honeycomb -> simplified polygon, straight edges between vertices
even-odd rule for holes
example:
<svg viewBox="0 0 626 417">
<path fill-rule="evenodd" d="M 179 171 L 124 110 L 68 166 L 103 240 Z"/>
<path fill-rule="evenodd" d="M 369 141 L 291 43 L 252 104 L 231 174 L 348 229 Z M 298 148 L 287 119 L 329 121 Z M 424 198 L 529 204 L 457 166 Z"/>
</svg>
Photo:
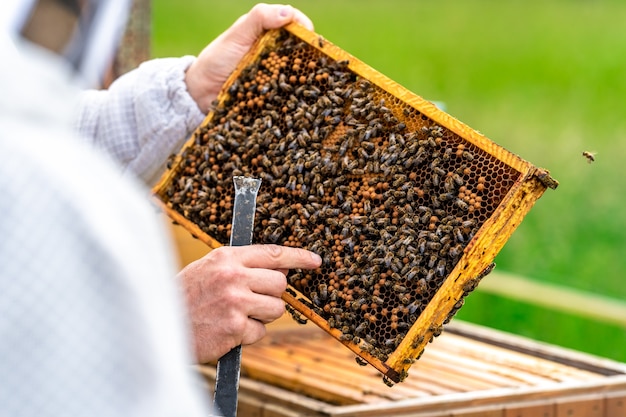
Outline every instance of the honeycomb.
<svg viewBox="0 0 626 417">
<path fill-rule="evenodd" d="M 399 382 L 407 376 L 406 370 L 422 351 L 425 343 L 441 333 L 442 327 L 463 304 L 463 299 L 492 268 L 491 259 L 483 259 L 477 274 L 458 281 L 456 294 L 444 316 L 427 324 L 428 334 L 410 332 L 467 251 L 468 246 L 513 189 L 526 175 L 486 147 L 479 146 L 421 111 L 414 105 L 352 69 L 351 59 L 333 58 L 323 50 L 335 47 L 319 36 L 307 41 L 296 35 L 292 27 L 271 32 L 233 75 L 206 121 L 193 135 L 179 155 L 173 156 L 156 193 L 169 209 L 221 244 L 228 244 L 233 213 L 233 176 L 261 177 L 253 242 L 305 248 L 321 255 L 324 264 L 316 271 L 291 271 L 288 277 L 289 310 L 299 323 L 311 318 L 358 354 L 357 360 L 373 363 L 385 376 L 386 382 Z M 404 344 L 403 353 L 393 367 L 387 362 Z M 543 171 L 542 191 L 553 180 Z M 297 25 L 295 32 L 312 35 Z"/>
</svg>

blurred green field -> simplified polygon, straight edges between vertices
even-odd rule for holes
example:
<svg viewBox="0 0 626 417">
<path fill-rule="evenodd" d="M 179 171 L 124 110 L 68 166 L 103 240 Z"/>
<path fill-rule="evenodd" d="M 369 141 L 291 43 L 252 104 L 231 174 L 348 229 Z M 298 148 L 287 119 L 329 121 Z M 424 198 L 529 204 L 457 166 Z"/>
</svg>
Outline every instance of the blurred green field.
<svg viewBox="0 0 626 417">
<path fill-rule="evenodd" d="M 313 1 L 295 0 L 290 3 L 303 11 L 314 21 L 318 33 L 422 97 L 444 102 L 447 112 L 533 164 L 549 169 L 561 183 L 557 191 L 547 190 L 496 259 L 498 270 L 509 271 L 540 281 L 551 282 L 626 300 L 624 276 L 626 269 L 626 166 L 626 31 L 622 29 L 626 16 L 626 1 L 577 0 L 527 1 L 451 0 L 436 2 L 401 0 L 321 0 Z M 460 318 L 626 362 L 626 329 L 544 309 L 482 293 L 479 288 L 459 314 Z M 195 54 L 256 2 L 248 1 L 189 0 L 184 3 L 168 0 L 153 0 L 153 55 L 157 57 Z M 596 162 L 588 165 L 581 151 L 597 151 Z"/>
</svg>

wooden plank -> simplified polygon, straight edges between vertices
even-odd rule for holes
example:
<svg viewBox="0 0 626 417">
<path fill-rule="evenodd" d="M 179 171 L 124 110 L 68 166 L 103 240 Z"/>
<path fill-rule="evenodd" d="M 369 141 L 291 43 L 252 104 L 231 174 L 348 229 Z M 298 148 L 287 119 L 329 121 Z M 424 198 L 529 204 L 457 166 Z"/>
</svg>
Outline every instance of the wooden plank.
<svg viewBox="0 0 626 417">
<path fill-rule="evenodd" d="M 464 410 L 452 411 L 449 415 L 452 417 L 504 417 L 503 411 L 501 407 L 497 407 L 495 408 L 491 408 L 479 410 L 474 410 L 470 409 L 468 410 Z"/>
<path fill-rule="evenodd" d="M 360 383 L 345 383 L 342 388 L 350 388 L 362 392 L 376 393 L 382 399 L 394 400 L 429 395 L 438 395 L 454 392 L 462 392 L 506 386 L 519 386 L 519 380 L 501 378 L 492 371 L 492 375 L 483 373 L 482 367 L 490 367 L 483 362 L 471 367 L 464 366 L 464 358 L 458 358 L 456 352 L 448 354 L 438 352 L 435 348 L 416 365 L 413 371 L 416 377 L 396 386 L 391 390 L 381 384 L 380 375 L 371 372 L 371 368 L 364 368 L 357 366 L 349 352 L 341 347 L 323 333 L 314 328 L 272 335 L 265 343 L 260 343 L 244 350 L 244 365 L 246 369 L 258 366 L 265 367 L 269 358 L 276 362 L 271 366 L 278 366 L 287 369 L 298 370 L 300 379 L 307 376 L 324 381 L 329 377 L 328 389 L 336 393 L 333 388 L 333 380 L 358 381 Z M 445 351 L 445 340 L 453 336 L 442 337 L 438 346 L 443 346 Z M 349 398 L 362 398 L 360 394 L 352 393 Z M 484 353 L 485 348 L 481 346 L 479 351 L 473 357 Z M 285 380 L 281 379 L 277 384 L 285 387 Z M 326 337 L 316 337 L 316 332 Z M 297 333 L 307 337 L 298 338 Z M 251 355 L 245 355 L 249 350 Z"/>
<path fill-rule="evenodd" d="M 403 402 L 433 399 L 422 404 L 447 404 L 446 400 L 458 394 L 465 394 L 467 400 L 477 406 L 496 403 L 499 397 L 510 398 L 512 392 L 516 392 L 517 402 L 534 402 L 529 409 L 554 417 L 549 412 L 554 396 L 577 396 L 584 387 L 602 386 L 606 377 L 601 374 L 577 369 L 572 366 L 522 352 L 511 351 L 501 346 L 447 332 L 436 340 L 420 361 L 414 365 L 411 378 L 390 388 L 382 383 L 380 374 L 371 368 L 358 366 L 353 358 L 353 354 L 316 326 L 293 326 L 271 332 L 263 341 L 245 348 L 243 358 L 243 375 L 295 392 L 323 400 L 338 407 L 364 405 L 373 406 L 369 411 L 377 410 L 384 415 L 385 408 L 394 409 Z M 509 408 L 509 416 L 516 412 L 523 417 L 533 415 L 525 407 Z M 618 396 L 612 403 L 612 408 L 618 408 L 621 400 Z M 512 337 L 511 342 L 520 338 Z"/>
<path fill-rule="evenodd" d="M 557 400 L 556 405 L 556 412 L 555 417 L 606 417 L 605 410 L 604 395 L 595 395 L 593 396 L 583 397 L 579 399 L 568 398 L 568 399 Z"/>
<path fill-rule="evenodd" d="M 400 416 L 429 416 L 438 415 L 443 411 L 479 409 L 510 404 L 520 405 L 529 404 L 534 405 L 553 404 L 559 399 L 563 406 L 573 403 L 580 398 L 589 399 L 592 392 L 596 398 L 603 398 L 607 391 L 614 389 L 622 391 L 626 383 L 626 379 L 619 377 L 606 378 L 620 380 L 617 384 L 607 381 L 593 384 L 589 383 L 576 384 L 566 383 L 543 387 L 529 387 L 525 389 L 509 388 L 454 394 L 446 396 L 424 398 L 408 400 L 397 403 L 385 403 L 366 405 L 357 405 L 338 407 L 333 414 L 338 417 L 359 417 Z M 586 407 L 583 402 L 580 407 Z M 555 413 L 555 417 L 562 417 Z"/>
<path fill-rule="evenodd" d="M 556 410 L 554 404 L 550 401 L 547 403 L 529 403 L 511 405 L 505 404 L 504 407 L 504 417 L 555 417 Z"/>
<path fill-rule="evenodd" d="M 453 333 L 468 339 L 479 341 L 495 347 L 499 347 L 512 352 L 524 353 L 530 356 L 569 366 L 579 371 L 585 371 L 605 376 L 616 375 L 626 375 L 626 364 L 569 349 L 540 342 L 518 336 L 512 334 L 457 320 L 448 326 L 447 334 Z"/>
<path fill-rule="evenodd" d="M 496 365 L 502 369 L 510 371 L 522 380 L 532 384 L 547 382 L 574 380 L 584 380 L 597 379 L 598 374 L 582 370 L 563 364 L 558 363 L 524 353 L 509 350 L 502 347 L 492 346 L 478 340 L 473 340 L 450 334 L 446 342 L 446 346 L 449 354 L 466 355 L 479 354 L 481 359 Z"/>
<path fill-rule="evenodd" d="M 242 362 L 242 372 L 249 377 L 259 380 L 271 383 L 278 386 L 298 392 L 303 392 L 314 397 L 331 403 L 350 404 L 365 403 L 370 402 L 362 392 L 346 386 L 342 385 L 340 381 L 332 381 L 327 379 L 328 374 L 317 372 L 310 370 L 306 375 L 299 371 L 297 364 L 291 369 L 288 369 L 281 363 L 266 357 L 264 360 L 256 361 L 254 366 L 248 367 L 246 363 Z M 248 358 L 251 353 L 247 352 Z"/>
<path fill-rule="evenodd" d="M 240 381 L 239 398 L 252 406 L 260 402 L 264 407 L 268 404 L 280 407 L 295 413 L 300 416 L 325 416 L 329 415 L 320 410 L 333 409 L 337 408 L 324 402 L 296 393 L 242 376 Z M 202 365 L 197 367 L 197 369 L 201 376 L 205 378 L 211 386 L 214 384 L 216 371 L 214 366 Z"/>
<path fill-rule="evenodd" d="M 245 373 L 260 380 L 273 383 L 275 385 L 305 393 L 332 403 L 345 404 L 366 403 L 405 398 L 397 393 L 382 393 L 364 387 L 360 379 L 338 378 L 336 370 L 328 367 L 306 366 L 296 362 L 281 361 L 266 354 L 266 352 L 246 352 L 246 358 L 242 363 L 242 368 Z"/>
<path fill-rule="evenodd" d="M 535 281 L 516 275 L 497 271 L 490 274 L 489 278 L 484 280 L 478 288 L 478 291 L 501 296 L 515 300 L 549 308 L 555 310 L 573 314 L 587 318 L 621 326 L 626 328 L 626 303 L 620 300 L 558 285 Z"/>
<path fill-rule="evenodd" d="M 237 417 L 264 417 L 263 412 L 264 402 L 255 397 L 244 394 L 240 394 L 242 395 L 238 395 Z"/>
<path fill-rule="evenodd" d="M 382 375 L 368 367 L 364 368 L 357 365 L 347 350 L 343 349 L 337 349 L 338 345 L 334 342 L 329 345 L 328 341 L 333 339 L 327 339 L 325 344 L 315 343 L 304 343 L 300 345 L 289 345 L 289 355 L 282 357 L 286 360 L 294 360 L 305 369 L 315 368 L 320 373 L 333 380 L 351 381 L 346 384 L 360 390 L 364 393 L 375 393 L 383 400 L 395 400 L 431 394 L 427 391 L 418 389 L 409 385 L 402 384 L 397 386 L 392 390 L 382 384 Z M 266 349 L 266 354 L 273 354 L 272 350 Z M 348 352 L 347 356 L 339 356 Z"/>
<path fill-rule="evenodd" d="M 335 359 L 327 360 L 322 360 L 315 358 L 308 360 L 303 356 L 294 357 L 284 356 L 283 360 L 295 362 L 298 369 L 303 373 L 308 373 L 310 369 L 315 369 L 315 374 L 322 375 L 322 379 L 329 379 L 328 389 L 334 392 L 333 385 L 335 381 L 349 381 L 341 383 L 344 389 L 352 388 L 364 395 L 362 398 L 364 402 L 373 402 L 385 400 L 397 400 L 422 396 L 437 395 L 468 390 L 469 383 L 463 384 L 458 381 L 458 386 L 454 386 L 446 380 L 452 375 L 439 372 L 427 373 L 422 377 L 421 375 L 409 383 L 403 383 L 390 388 L 382 383 L 381 376 L 378 372 L 372 372 L 371 368 L 360 367 L 348 357 L 342 363 L 334 354 L 341 353 L 342 349 L 330 355 Z M 273 351 L 259 351 L 259 355 L 255 360 L 262 361 L 270 355 L 275 358 Z M 292 351 L 311 355 L 319 351 L 302 349 L 291 347 Z M 255 366 L 256 362 L 254 364 L 246 362 L 243 366 Z M 249 360 L 245 356 L 244 361 Z M 351 397 L 357 398 L 356 394 Z"/>
<path fill-rule="evenodd" d="M 605 417 L 626 417 L 626 391 L 622 392 L 614 393 L 610 393 L 606 395 L 605 402 Z"/>
<path fill-rule="evenodd" d="M 265 404 L 263 407 L 262 417 L 306 417 L 301 412 L 292 410 L 282 406 L 271 404 Z M 248 417 L 247 415 L 243 414 L 240 416 L 237 417 Z"/>
<path fill-rule="evenodd" d="M 469 390 L 468 386 L 464 384 L 456 385 L 450 382 L 437 372 L 431 373 L 425 368 L 425 364 L 429 361 L 421 361 L 413 371 L 419 376 L 411 380 L 406 380 L 402 383 L 394 386 L 392 391 L 403 391 L 410 388 L 410 392 L 405 392 L 405 398 L 426 395 L 439 395 L 447 393 L 463 391 Z M 331 343 L 333 350 L 328 354 L 331 367 L 335 369 L 349 366 L 355 373 L 354 377 L 363 379 L 366 378 L 372 380 L 371 389 L 377 390 L 381 390 L 381 375 L 377 372 L 372 373 L 369 368 L 364 368 L 357 365 L 353 361 L 350 353 L 344 349 L 337 349 L 338 345 L 334 343 Z M 307 352 L 312 355 L 328 349 L 330 339 L 326 338 L 324 340 L 309 342 L 299 348 L 304 352 Z M 318 366 L 325 366 L 327 361 L 325 359 L 324 363 L 317 363 Z"/>
<path fill-rule="evenodd" d="M 453 369 L 461 369 L 472 376 L 476 381 L 487 381 L 498 387 L 527 385 L 534 384 L 545 381 L 545 377 L 541 381 L 527 372 L 522 372 L 516 369 L 502 367 L 490 361 L 477 358 L 472 355 L 453 355 L 448 352 L 431 349 L 430 356 L 440 366 L 449 367 Z"/>
</svg>

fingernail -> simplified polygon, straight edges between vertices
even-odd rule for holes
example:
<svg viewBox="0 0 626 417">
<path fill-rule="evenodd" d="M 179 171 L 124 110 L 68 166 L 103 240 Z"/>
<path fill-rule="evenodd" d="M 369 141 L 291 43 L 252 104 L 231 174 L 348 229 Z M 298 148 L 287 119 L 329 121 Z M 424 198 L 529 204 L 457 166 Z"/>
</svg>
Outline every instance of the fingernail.
<svg viewBox="0 0 626 417">
<path fill-rule="evenodd" d="M 311 257 L 315 263 L 320 264 L 321 264 L 322 260 L 320 256 L 316 254 L 311 252 Z"/>
<path fill-rule="evenodd" d="M 285 6 L 280 9 L 279 16 L 283 18 L 288 16 L 289 14 L 289 8 L 286 6 Z"/>
</svg>

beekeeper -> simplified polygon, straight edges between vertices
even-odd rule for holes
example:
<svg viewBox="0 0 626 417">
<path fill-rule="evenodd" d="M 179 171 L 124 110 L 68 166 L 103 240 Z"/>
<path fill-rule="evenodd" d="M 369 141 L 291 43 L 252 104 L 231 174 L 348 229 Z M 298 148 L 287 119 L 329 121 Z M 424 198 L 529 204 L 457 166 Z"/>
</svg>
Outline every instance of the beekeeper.
<svg viewBox="0 0 626 417">
<path fill-rule="evenodd" d="M 160 176 L 167 156 L 176 151 L 202 120 L 225 79 L 262 31 L 296 20 L 311 28 L 311 23 L 299 10 L 283 5 L 257 5 L 195 57 L 153 60 L 117 80 L 107 90 L 83 90 L 99 86 L 111 62 L 129 10 L 128 0 L 2 0 L 0 14 L 0 415 L 22 416 L 71 415 L 89 416 L 206 415 L 209 407 L 202 385 L 196 379 L 189 364 L 216 359 L 238 344 L 254 343 L 266 333 L 264 325 L 280 316 L 285 308 L 280 297 L 286 286 L 285 272 L 291 268 L 317 268 L 322 260 L 308 251 L 272 245 L 222 248 L 189 265 L 176 276 L 174 252 L 165 228 L 149 201 L 149 186 Z"/>
</svg>

